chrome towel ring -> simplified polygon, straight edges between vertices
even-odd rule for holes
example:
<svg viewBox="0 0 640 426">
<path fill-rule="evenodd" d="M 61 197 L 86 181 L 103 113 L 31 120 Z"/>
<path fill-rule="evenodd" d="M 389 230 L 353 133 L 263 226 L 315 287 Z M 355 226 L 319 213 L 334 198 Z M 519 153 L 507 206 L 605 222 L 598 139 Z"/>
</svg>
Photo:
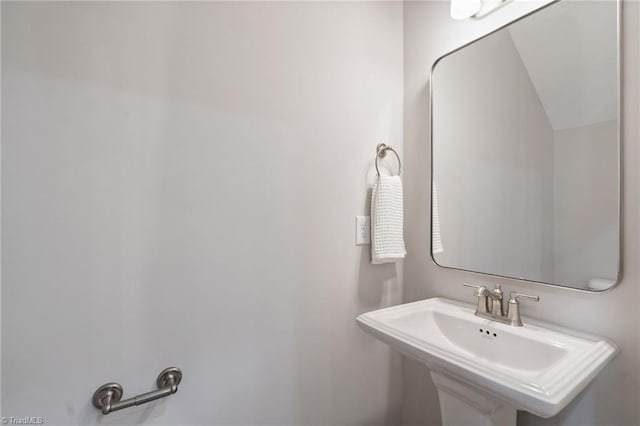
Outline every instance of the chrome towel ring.
<svg viewBox="0 0 640 426">
<path fill-rule="evenodd" d="M 398 175 L 402 174 L 401 173 L 401 167 L 402 167 L 400 158 L 398 154 L 392 147 L 387 145 L 383 143 L 377 144 L 376 151 L 375 166 L 378 177 L 380 173 L 378 165 L 378 159 L 386 157 L 387 151 L 390 151 L 394 153 L 397 159 L 398 163 Z"/>
</svg>

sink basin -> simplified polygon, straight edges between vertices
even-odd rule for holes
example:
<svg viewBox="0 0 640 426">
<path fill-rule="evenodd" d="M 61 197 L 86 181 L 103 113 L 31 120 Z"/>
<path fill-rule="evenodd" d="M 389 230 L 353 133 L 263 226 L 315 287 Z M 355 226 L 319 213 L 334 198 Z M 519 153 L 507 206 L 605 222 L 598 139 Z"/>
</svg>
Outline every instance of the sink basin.
<svg viewBox="0 0 640 426">
<path fill-rule="evenodd" d="M 434 298 L 383 309 L 363 314 L 357 318 L 358 324 L 366 331 L 404 354 L 424 363 L 431 370 L 439 390 L 446 388 L 449 395 L 455 394 L 465 400 L 471 398 L 466 391 L 471 390 L 485 398 L 494 398 L 499 406 L 512 407 L 511 416 L 515 425 L 515 409 L 525 410 L 542 417 L 551 417 L 561 411 L 598 373 L 617 354 L 618 348 L 606 339 L 571 331 L 525 318 L 523 327 L 514 327 L 474 316 L 475 307 L 442 298 Z M 459 385 L 457 391 L 453 390 L 451 381 Z M 441 394 L 441 409 L 444 401 Z M 460 392 L 460 386 L 467 389 Z"/>
</svg>

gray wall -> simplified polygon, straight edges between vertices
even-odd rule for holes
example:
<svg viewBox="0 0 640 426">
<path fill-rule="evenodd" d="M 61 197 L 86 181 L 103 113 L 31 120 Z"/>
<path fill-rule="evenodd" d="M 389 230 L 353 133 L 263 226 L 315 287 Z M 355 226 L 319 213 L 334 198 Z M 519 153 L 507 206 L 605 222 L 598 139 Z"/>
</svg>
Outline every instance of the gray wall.
<svg viewBox="0 0 640 426">
<path fill-rule="evenodd" d="M 640 405 L 638 365 L 639 361 L 639 290 L 640 273 L 637 260 L 640 256 L 639 209 L 640 189 L 637 163 L 639 159 L 640 130 L 637 118 L 640 114 L 638 102 L 640 67 L 639 61 L 640 45 L 638 30 L 640 26 L 640 10 L 638 2 L 625 2 L 624 29 L 624 68 L 623 143 L 624 156 L 623 229 L 623 278 L 620 285 L 606 293 L 594 294 L 524 283 L 516 280 L 497 280 L 481 275 L 442 269 L 433 264 L 429 256 L 429 183 L 430 169 L 428 110 L 429 68 L 439 56 L 523 14 L 538 5 L 531 2 L 513 2 L 483 20 L 454 21 L 449 17 L 449 2 L 406 2 L 404 9 L 405 168 L 406 212 L 408 256 L 404 265 L 404 298 L 406 302 L 437 296 L 472 302 L 472 296 L 468 289 L 462 287 L 463 280 L 481 284 L 502 283 L 507 290 L 517 290 L 541 295 L 540 304 L 522 306 L 524 314 L 576 329 L 609 337 L 621 347 L 621 353 L 596 379 L 592 385 L 555 418 L 545 420 L 520 412 L 518 421 L 520 425 L 637 425 Z M 404 360 L 403 418 L 406 425 L 439 425 L 440 417 L 436 391 L 422 367 L 413 361 Z"/>
<path fill-rule="evenodd" d="M 175 364 L 185 371 L 179 393 L 160 402 L 115 413 L 101 420 L 102 424 L 246 425 L 252 424 L 365 425 L 399 423 L 401 392 L 400 357 L 356 327 L 357 314 L 401 302 L 400 276 L 393 265 L 370 266 L 368 247 L 354 247 L 354 216 L 366 212 L 367 185 L 376 144 L 383 140 L 402 150 L 402 3 L 310 3 L 118 2 L 2 3 L 2 414 L 6 416 L 43 416 L 47 424 L 94 424 L 99 417 L 89 400 L 95 388 L 108 381 L 120 381 L 127 396 L 152 389 L 159 370 Z"/>
</svg>

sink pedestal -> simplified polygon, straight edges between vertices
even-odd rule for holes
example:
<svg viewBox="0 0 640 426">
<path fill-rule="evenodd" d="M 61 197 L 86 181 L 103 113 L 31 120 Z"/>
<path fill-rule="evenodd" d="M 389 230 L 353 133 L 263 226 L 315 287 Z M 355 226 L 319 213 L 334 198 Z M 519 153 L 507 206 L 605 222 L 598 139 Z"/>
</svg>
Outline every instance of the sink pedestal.
<svg viewBox="0 0 640 426">
<path fill-rule="evenodd" d="M 431 371 L 431 376 L 437 388 L 443 426 L 458 426 L 463 425 L 486 426 L 516 426 L 517 410 L 508 404 L 476 388 L 470 386 L 450 377 Z"/>
</svg>

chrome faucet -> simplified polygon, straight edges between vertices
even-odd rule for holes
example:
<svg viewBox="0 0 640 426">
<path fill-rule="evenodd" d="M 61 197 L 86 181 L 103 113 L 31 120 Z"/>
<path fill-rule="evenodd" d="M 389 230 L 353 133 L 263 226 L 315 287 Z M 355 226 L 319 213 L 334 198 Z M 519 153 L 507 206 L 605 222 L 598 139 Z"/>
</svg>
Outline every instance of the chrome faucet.
<svg viewBox="0 0 640 426">
<path fill-rule="evenodd" d="M 503 292 L 500 284 L 496 284 L 494 289 L 489 291 L 488 296 L 488 302 L 491 306 L 491 313 L 492 317 L 500 318 L 505 316 L 503 306 Z"/>
<path fill-rule="evenodd" d="M 500 284 L 495 285 L 494 289 L 490 290 L 484 286 L 480 286 L 464 283 L 464 286 L 474 288 L 474 294 L 477 298 L 477 305 L 475 315 L 479 317 L 499 322 L 518 327 L 523 325 L 520 314 L 519 303 L 521 299 L 539 302 L 539 296 L 533 296 L 515 292 L 511 292 L 508 302 L 506 315 L 503 306 L 503 291 Z"/>
</svg>

